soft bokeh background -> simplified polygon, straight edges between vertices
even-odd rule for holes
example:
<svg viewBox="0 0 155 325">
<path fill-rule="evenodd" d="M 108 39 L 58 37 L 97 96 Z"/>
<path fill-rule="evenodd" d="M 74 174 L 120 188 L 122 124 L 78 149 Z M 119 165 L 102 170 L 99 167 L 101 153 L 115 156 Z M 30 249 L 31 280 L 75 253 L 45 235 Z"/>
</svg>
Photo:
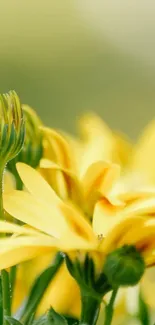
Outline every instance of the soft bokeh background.
<svg viewBox="0 0 155 325">
<path fill-rule="evenodd" d="M 64 128 L 71 131 L 75 130 L 75 121 L 79 115 L 89 110 L 94 110 L 98 113 L 115 129 L 120 129 L 135 138 L 148 121 L 154 117 L 155 103 L 155 0 L 106 0 L 64 0 L 1 0 L 0 13 L 0 92 L 5 92 L 11 89 L 15 89 L 21 97 L 23 103 L 28 103 L 37 109 L 44 122 L 51 126 Z"/>
</svg>

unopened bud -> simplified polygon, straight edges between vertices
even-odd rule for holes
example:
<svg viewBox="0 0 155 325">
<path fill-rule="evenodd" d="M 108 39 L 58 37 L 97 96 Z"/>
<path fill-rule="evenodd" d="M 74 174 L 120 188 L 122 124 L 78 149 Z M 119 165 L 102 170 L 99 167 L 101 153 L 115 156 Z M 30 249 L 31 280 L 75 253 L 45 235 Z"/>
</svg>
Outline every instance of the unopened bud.
<svg viewBox="0 0 155 325">
<path fill-rule="evenodd" d="M 25 121 L 26 133 L 23 147 L 18 156 L 16 156 L 14 160 L 11 161 L 8 165 L 9 170 L 13 172 L 15 175 L 15 166 L 17 162 L 23 162 L 35 168 L 38 166 L 43 153 L 42 138 L 42 133 L 40 129 L 41 124 L 42 124 L 39 118 L 36 113 L 33 109 L 26 105 L 22 105 Z"/>
<path fill-rule="evenodd" d="M 140 280 L 145 270 L 145 263 L 143 258 L 135 246 L 132 246 L 126 245 L 120 248 L 119 248 L 107 255 L 104 265 L 103 273 L 107 276 L 109 282 L 113 287 L 126 286 L 133 286 L 137 284 Z"/>
<path fill-rule="evenodd" d="M 0 155 L 1 161 L 4 165 L 9 161 L 15 157 L 20 151 L 23 145 L 25 133 L 25 129 L 22 110 L 19 98 L 16 93 L 15 91 L 11 91 L 8 93 L 0 95 Z"/>
</svg>

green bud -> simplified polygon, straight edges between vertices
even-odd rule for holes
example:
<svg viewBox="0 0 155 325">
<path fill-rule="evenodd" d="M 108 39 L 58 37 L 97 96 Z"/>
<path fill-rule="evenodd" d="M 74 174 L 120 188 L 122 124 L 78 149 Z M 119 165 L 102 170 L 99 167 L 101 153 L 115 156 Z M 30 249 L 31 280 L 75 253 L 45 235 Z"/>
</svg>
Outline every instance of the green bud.
<svg viewBox="0 0 155 325">
<path fill-rule="evenodd" d="M 9 161 L 15 157 L 20 151 L 23 145 L 25 133 L 25 127 L 24 123 L 23 114 L 19 98 L 16 93 L 15 91 L 11 91 L 8 93 L 0 95 L 0 155 L 1 161 L 4 165 Z"/>
<path fill-rule="evenodd" d="M 15 158 L 15 159 L 11 161 L 8 165 L 8 169 L 16 176 L 15 166 L 17 162 L 23 162 L 28 164 L 34 168 L 38 166 L 43 154 L 42 135 L 40 128 L 39 128 L 42 124 L 39 118 L 36 113 L 33 109 L 26 105 L 22 105 L 25 121 L 26 133 L 23 147 L 19 154 Z"/>
<path fill-rule="evenodd" d="M 104 270 L 103 271 L 104 273 L 107 277 L 109 282 L 113 287 L 126 286 L 133 286 L 137 284 L 140 280 L 145 270 L 145 263 L 143 258 L 135 246 L 132 246 L 126 245 L 120 248 L 119 248 L 107 255 L 104 266 Z"/>
</svg>

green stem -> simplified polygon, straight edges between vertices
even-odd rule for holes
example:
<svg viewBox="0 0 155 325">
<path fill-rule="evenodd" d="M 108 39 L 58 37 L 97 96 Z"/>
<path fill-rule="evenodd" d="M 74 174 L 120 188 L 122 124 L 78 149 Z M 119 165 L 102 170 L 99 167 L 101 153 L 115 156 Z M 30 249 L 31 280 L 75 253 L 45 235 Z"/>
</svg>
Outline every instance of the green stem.
<svg viewBox="0 0 155 325">
<path fill-rule="evenodd" d="M 10 281 L 11 297 L 11 301 L 13 300 L 14 286 L 15 286 L 16 278 L 17 266 L 15 265 L 11 267 L 10 274 Z M 18 190 L 22 190 L 23 188 L 23 184 L 20 177 L 17 172 L 15 165 L 14 168 L 14 175 L 16 179 L 16 189 Z M 14 220 L 15 223 L 19 224 L 19 221 L 18 220 Z"/>
<path fill-rule="evenodd" d="M 81 292 L 81 296 L 82 306 L 81 315 L 79 325 L 81 324 L 88 325 L 95 325 L 97 322 L 98 317 L 100 309 L 100 305 L 101 301 L 98 299 L 91 296 L 84 294 L 86 293 Z"/>
<path fill-rule="evenodd" d="M 3 309 L 3 325 L 9 325 L 8 321 L 5 318 L 5 316 L 9 316 L 11 315 L 10 300 L 10 290 L 9 275 L 7 271 L 6 270 L 2 270 L 1 273 L 2 287 L 2 291 Z M 2 195 L 3 189 L 3 176 L 4 168 L 1 168 L 0 171 L 0 218 L 1 220 L 5 220 L 4 216 L 3 203 L 3 199 Z M 5 236 L 4 234 L 3 236 Z"/>
<path fill-rule="evenodd" d="M 106 306 L 105 311 L 105 320 L 104 325 L 110 325 L 112 321 L 113 316 L 114 308 L 113 309 L 115 299 L 118 291 L 118 288 L 114 288 L 116 289 L 113 289 L 113 291 L 108 305 Z"/>
<path fill-rule="evenodd" d="M 15 265 L 11 267 L 10 272 L 10 284 L 11 298 L 10 296 L 12 302 L 13 297 L 13 293 L 16 279 L 16 265 Z"/>
<path fill-rule="evenodd" d="M 7 271 L 6 270 L 2 270 L 1 272 L 2 286 L 2 291 L 3 307 L 3 325 L 7 325 L 9 324 L 7 320 L 6 321 L 5 316 L 10 316 L 11 314 L 10 297 L 10 290 L 9 275 Z"/>
</svg>

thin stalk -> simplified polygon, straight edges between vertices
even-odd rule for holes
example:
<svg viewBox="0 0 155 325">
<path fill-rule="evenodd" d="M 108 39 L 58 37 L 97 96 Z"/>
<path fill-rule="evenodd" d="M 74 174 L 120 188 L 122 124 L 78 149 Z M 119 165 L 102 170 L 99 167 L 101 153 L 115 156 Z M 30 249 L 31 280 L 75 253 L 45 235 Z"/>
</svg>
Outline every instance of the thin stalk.
<svg viewBox="0 0 155 325">
<path fill-rule="evenodd" d="M 11 301 L 13 300 L 14 286 L 15 286 L 16 278 L 17 266 L 15 265 L 11 267 L 10 274 L 10 281 L 11 297 Z M 16 168 L 14 165 L 14 170 L 13 170 L 16 180 L 16 189 L 18 190 L 22 190 L 23 188 L 23 184 L 19 175 L 17 172 Z M 20 222 L 19 221 L 14 219 L 14 221 L 15 223 L 20 224 Z"/>
<path fill-rule="evenodd" d="M 6 270 L 2 270 L 1 273 L 2 287 L 2 291 L 3 309 L 3 325 L 9 325 L 8 321 L 5 318 L 5 316 L 9 316 L 11 315 L 10 298 L 10 288 L 9 275 L 7 271 Z M 1 220 L 5 220 L 4 214 L 3 203 L 3 199 L 2 195 L 3 189 L 3 174 L 4 168 L 0 169 L 0 218 Z M 4 234 L 0 237 L 5 237 L 5 234 Z"/>
<path fill-rule="evenodd" d="M 114 308 L 113 308 L 115 300 L 118 290 L 118 288 L 114 288 L 116 289 L 113 289 L 111 297 L 108 305 L 106 306 L 105 311 L 105 320 L 104 325 L 110 325 L 112 321 L 113 316 Z"/>
<path fill-rule="evenodd" d="M 14 288 L 16 280 L 16 265 L 15 265 L 11 267 L 10 272 L 10 297 L 12 303 Z"/>
<path fill-rule="evenodd" d="M 100 309 L 100 305 L 101 301 L 98 299 L 91 296 L 84 294 L 86 293 L 81 293 L 81 297 L 82 307 L 80 320 L 79 325 L 85 324 L 86 325 L 96 325 L 98 318 Z"/>
</svg>

